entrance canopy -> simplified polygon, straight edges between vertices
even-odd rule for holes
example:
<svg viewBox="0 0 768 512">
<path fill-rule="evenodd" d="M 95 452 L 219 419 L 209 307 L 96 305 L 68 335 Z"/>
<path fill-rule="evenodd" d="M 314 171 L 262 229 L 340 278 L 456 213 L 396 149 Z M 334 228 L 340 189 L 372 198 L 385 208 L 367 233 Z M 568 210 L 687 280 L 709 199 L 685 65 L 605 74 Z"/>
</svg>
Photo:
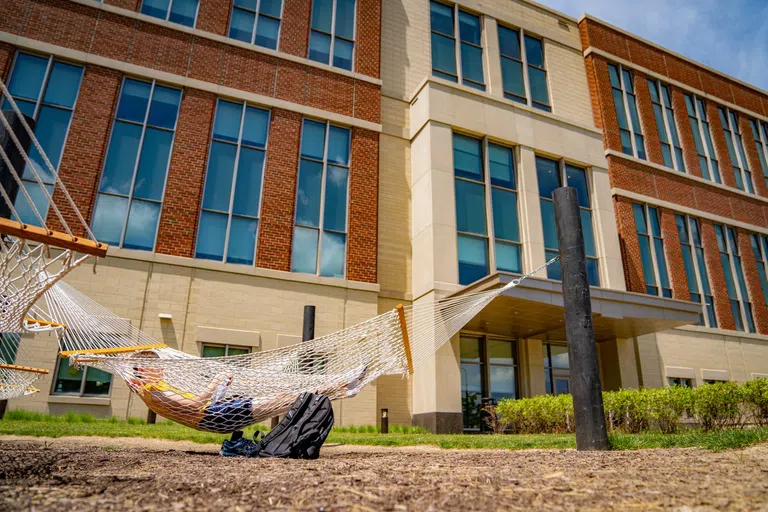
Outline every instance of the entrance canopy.
<svg viewBox="0 0 768 512">
<path fill-rule="evenodd" d="M 566 340 L 562 287 L 561 283 L 530 277 L 516 287 L 512 288 L 495 299 L 471 320 L 466 326 L 466 330 L 512 337 Z M 691 302 L 603 288 L 590 287 L 595 334 L 597 342 L 620 338 L 631 338 L 698 322 L 701 306 Z M 457 297 L 502 286 L 510 282 L 515 276 L 503 273 L 496 273 L 472 284 L 451 296 Z"/>
</svg>

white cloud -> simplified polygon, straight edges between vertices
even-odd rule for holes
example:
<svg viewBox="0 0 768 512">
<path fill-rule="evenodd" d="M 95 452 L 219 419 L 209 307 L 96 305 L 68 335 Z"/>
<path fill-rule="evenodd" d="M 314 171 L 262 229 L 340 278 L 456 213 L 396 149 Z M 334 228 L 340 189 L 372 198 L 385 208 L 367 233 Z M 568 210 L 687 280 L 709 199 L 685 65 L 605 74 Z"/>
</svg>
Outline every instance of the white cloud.
<svg viewBox="0 0 768 512">
<path fill-rule="evenodd" d="M 764 0 L 734 0 L 726 4 L 719 0 L 541 0 L 544 4 L 576 17 L 586 12 L 649 40 L 763 89 L 768 90 L 768 14 L 768 3 Z"/>
</svg>

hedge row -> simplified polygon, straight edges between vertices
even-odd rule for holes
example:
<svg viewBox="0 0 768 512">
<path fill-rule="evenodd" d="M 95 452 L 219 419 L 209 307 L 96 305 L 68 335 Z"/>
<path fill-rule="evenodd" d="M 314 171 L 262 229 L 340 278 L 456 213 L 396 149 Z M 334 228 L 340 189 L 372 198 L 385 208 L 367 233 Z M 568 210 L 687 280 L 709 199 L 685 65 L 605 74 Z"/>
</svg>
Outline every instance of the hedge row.
<svg viewBox="0 0 768 512">
<path fill-rule="evenodd" d="M 759 378 L 740 385 L 734 382 L 726 382 L 703 385 L 694 389 L 678 387 L 639 390 L 629 389 L 602 393 L 608 431 L 634 433 L 650 430 L 659 430 L 665 433 L 674 433 L 680 428 L 683 422 L 693 420 L 704 430 L 709 431 L 730 428 L 741 428 L 746 424 L 768 425 L 768 378 Z M 516 433 L 570 433 L 574 431 L 573 401 L 571 395 L 547 396 L 530 398 L 502 400 L 494 410 L 496 417 L 495 430 Z"/>
</svg>

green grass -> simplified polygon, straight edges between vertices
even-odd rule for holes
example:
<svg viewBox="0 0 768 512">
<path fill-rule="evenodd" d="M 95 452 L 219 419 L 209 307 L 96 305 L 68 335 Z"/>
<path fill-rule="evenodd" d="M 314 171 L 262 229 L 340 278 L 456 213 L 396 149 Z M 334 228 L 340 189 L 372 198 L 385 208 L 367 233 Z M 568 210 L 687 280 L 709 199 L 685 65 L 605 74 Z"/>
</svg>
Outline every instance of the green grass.
<svg viewBox="0 0 768 512">
<path fill-rule="evenodd" d="M 198 431 L 170 422 L 162 422 L 149 426 L 143 420 L 137 419 L 122 421 L 115 418 L 97 419 L 89 415 L 72 413 L 62 416 L 55 416 L 18 410 L 8 412 L 0 424 L 0 435 L 38 436 L 55 438 L 69 436 L 137 437 L 176 440 L 186 440 L 198 443 L 220 443 L 229 436 Z M 359 445 L 394 446 L 431 445 L 451 449 L 560 449 L 575 448 L 575 437 L 571 434 L 509 435 L 441 435 L 431 434 L 419 428 L 392 425 L 389 434 L 384 435 L 377 433 L 375 427 L 335 427 L 328 438 L 328 443 L 339 443 Z M 707 432 L 694 430 L 673 434 L 662 434 L 658 432 L 650 432 L 639 434 L 613 434 L 609 436 L 612 447 L 619 450 L 628 450 L 650 448 L 702 448 L 716 451 L 733 448 L 741 448 L 754 444 L 768 441 L 768 428 Z M 266 430 L 263 425 L 246 428 L 245 435 L 250 437 L 258 429 Z"/>
</svg>

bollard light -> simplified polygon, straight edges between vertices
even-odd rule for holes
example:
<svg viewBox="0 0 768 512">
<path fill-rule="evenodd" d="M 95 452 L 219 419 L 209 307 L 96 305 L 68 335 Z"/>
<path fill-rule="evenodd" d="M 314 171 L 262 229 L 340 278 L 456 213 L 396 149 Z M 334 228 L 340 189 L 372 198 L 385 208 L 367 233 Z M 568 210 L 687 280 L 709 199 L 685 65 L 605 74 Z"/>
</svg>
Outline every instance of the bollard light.
<svg viewBox="0 0 768 512">
<path fill-rule="evenodd" d="M 385 408 L 381 409 L 381 426 L 380 433 L 385 434 L 389 433 L 388 432 L 388 409 Z"/>
</svg>

